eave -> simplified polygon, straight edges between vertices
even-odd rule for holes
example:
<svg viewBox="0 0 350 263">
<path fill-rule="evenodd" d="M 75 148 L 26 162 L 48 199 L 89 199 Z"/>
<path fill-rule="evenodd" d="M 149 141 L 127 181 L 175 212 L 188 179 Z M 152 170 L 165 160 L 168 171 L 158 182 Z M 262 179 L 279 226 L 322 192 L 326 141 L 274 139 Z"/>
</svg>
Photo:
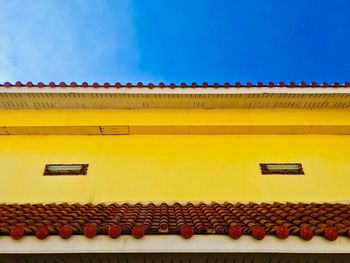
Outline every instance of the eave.
<svg viewBox="0 0 350 263">
<path fill-rule="evenodd" d="M 14 86 L 6 87 L 2 86 L 0 89 L 0 108 L 5 109 L 151 109 L 168 108 L 203 109 L 252 108 L 303 108 L 307 109 L 320 108 L 334 108 L 339 109 L 350 108 L 350 89 L 346 87 L 265 87 L 195 87 L 197 88 L 189 87 L 184 88 L 178 87 L 173 88 L 167 87 L 156 87 L 152 88 L 135 86 L 117 88 L 113 87 L 105 88 L 101 86 L 95 88 L 79 86 L 75 87 L 63 87 L 37 86 L 29 87 L 25 86 L 21 87 Z"/>
<path fill-rule="evenodd" d="M 47 254 L 52 253 L 294 253 L 298 254 L 305 253 L 333 254 L 338 253 L 350 254 L 350 239 L 345 237 L 339 237 L 336 241 L 330 242 L 321 237 L 314 237 L 312 242 L 304 241 L 297 237 L 290 237 L 286 240 L 280 240 L 276 237 L 268 236 L 262 241 L 258 241 L 249 236 L 244 236 L 237 240 L 233 240 L 227 236 L 211 235 L 195 236 L 188 240 L 184 239 L 180 236 L 169 235 L 165 236 L 160 235 L 148 236 L 141 239 L 136 239 L 131 236 L 122 236 L 117 239 L 112 239 L 107 236 L 97 236 L 91 240 L 83 236 L 75 236 L 70 239 L 64 240 L 57 236 L 51 236 L 45 240 L 39 240 L 35 237 L 27 236 L 18 241 L 13 240 L 9 237 L 0 237 L 0 254 L 29 253 Z"/>
</svg>

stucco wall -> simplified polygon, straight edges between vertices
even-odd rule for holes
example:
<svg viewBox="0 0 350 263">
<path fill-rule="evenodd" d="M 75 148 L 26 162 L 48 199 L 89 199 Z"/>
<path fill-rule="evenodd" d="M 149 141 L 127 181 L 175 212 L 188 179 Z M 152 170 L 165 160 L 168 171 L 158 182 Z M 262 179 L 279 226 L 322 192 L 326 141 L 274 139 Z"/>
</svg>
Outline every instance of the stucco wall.
<svg viewBox="0 0 350 263">
<path fill-rule="evenodd" d="M 0 202 L 98 202 L 121 201 L 153 201 L 174 200 L 191 201 L 195 200 L 206 201 L 216 200 L 229 201 L 337 201 L 350 199 L 349 187 L 350 183 L 350 136 L 330 135 L 128 135 L 124 136 L 0 136 Z M 301 176 L 280 175 L 266 176 L 261 175 L 258 162 L 302 162 L 306 174 Z M 90 164 L 87 176 L 78 176 L 46 177 L 42 175 L 45 163 L 81 163 Z"/>
</svg>

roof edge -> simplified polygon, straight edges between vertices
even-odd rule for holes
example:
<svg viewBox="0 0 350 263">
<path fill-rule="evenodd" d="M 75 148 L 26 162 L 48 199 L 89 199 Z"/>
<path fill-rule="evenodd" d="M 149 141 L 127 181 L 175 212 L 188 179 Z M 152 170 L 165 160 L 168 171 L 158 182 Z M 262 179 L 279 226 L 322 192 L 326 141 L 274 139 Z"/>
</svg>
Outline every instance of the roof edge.
<svg viewBox="0 0 350 263">
<path fill-rule="evenodd" d="M 45 85 L 43 82 L 38 82 L 36 85 L 29 81 L 24 84 L 20 80 L 14 83 L 4 82 L 1 86 L 8 88 L 13 86 L 20 87 L 32 87 L 36 86 L 40 88 L 47 86 L 52 88 L 57 87 L 65 88 L 63 87 L 80 87 L 109 88 L 118 88 L 125 87 L 130 88 L 134 87 L 143 88 L 149 88 L 151 89 L 156 87 L 165 88 L 165 87 L 174 88 L 180 87 L 181 88 L 194 88 L 201 87 L 206 88 L 210 87 L 217 88 L 223 87 L 228 88 L 236 87 L 234 88 L 247 87 L 249 88 L 254 87 L 288 87 L 292 88 L 297 87 L 350 87 L 350 82 L 338 83 L 340 82 L 334 82 L 328 85 L 328 82 L 324 82 L 320 83 L 314 82 L 309 83 L 303 82 L 298 83 L 294 82 L 284 83 L 286 82 L 280 82 L 276 83 L 272 82 L 265 83 L 261 82 L 254 83 L 250 82 L 243 83 L 239 82 L 232 83 L 228 82 L 221 83 L 221 84 L 217 82 L 210 84 L 207 82 L 203 82 L 200 84 L 193 82 L 190 84 L 183 82 L 179 84 L 172 83 L 166 84 L 163 82 L 157 83 L 151 83 L 145 84 L 142 82 L 138 82 L 137 84 L 133 84 L 130 82 L 124 84 L 117 82 L 114 84 L 107 82 L 103 84 L 96 82 L 91 83 L 85 82 L 80 83 L 82 84 L 77 84 L 77 82 L 72 82 L 68 84 L 64 82 L 60 82 L 57 84 L 52 81 Z"/>
<path fill-rule="evenodd" d="M 272 236 L 266 236 L 263 243 L 249 236 L 243 236 L 238 240 L 232 240 L 229 236 L 213 235 L 197 235 L 190 239 L 185 239 L 180 236 L 172 235 L 153 235 L 147 236 L 141 239 L 136 239 L 131 236 L 121 236 L 116 239 L 101 235 L 91 239 L 86 238 L 83 236 L 75 236 L 69 239 L 64 240 L 58 236 L 51 236 L 44 240 L 40 240 L 32 236 L 26 236 L 19 241 L 14 240 L 10 237 L 5 236 L 0 238 L 0 254 L 26 253 L 38 253 L 42 254 L 57 253 L 296 253 L 315 253 L 319 254 L 332 253 L 350 254 L 350 240 L 345 237 L 340 237 L 336 240 L 332 242 L 327 241 L 321 237 L 314 237 L 312 242 L 308 242 L 295 237 L 291 237 L 286 240 L 281 240 Z"/>
<path fill-rule="evenodd" d="M 206 87 L 201 86 L 195 87 L 191 87 L 191 86 L 183 88 L 177 86 L 173 88 L 168 86 L 164 87 L 157 86 L 150 88 L 146 86 L 140 87 L 136 86 L 126 87 L 119 87 L 117 88 L 112 86 L 105 88 L 102 86 L 95 87 L 91 86 L 86 87 L 82 86 L 51 87 L 49 86 L 30 86 L 32 87 L 24 86 L 19 87 L 17 86 L 8 86 L 10 87 L 0 86 L 0 93 L 10 93 L 23 94 L 27 93 L 62 94 L 72 94 L 76 93 L 95 94 L 143 94 L 147 95 L 162 94 L 214 94 L 262 94 L 350 94 L 350 88 L 346 86 L 341 86 L 337 87 L 333 86 L 317 86 L 313 87 L 309 86 L 304 87 L 274 86 L 270 87 L 266 86 L 259 87 L 255 86 L 249 87 L 245 86 L 239 87 L 232 86 L 226 87 L 221 86 L 217 87 L 210 86 Z"/>
</svg>

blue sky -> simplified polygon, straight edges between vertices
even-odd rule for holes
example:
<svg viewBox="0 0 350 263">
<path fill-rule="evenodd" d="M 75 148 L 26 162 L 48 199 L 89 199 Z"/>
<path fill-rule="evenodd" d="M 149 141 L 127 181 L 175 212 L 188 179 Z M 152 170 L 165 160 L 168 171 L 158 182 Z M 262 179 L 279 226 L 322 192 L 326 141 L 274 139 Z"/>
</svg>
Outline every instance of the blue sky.
<svg viewBox="0 0 350 263">
<path fill-rule="evenodd" d="M 350 0 L 173 0 L 25 0 L 0 0 L 1 17 L 0 30 L 0 82 L 20 80 L 38 82 L 60 81 L 117 82 L 188 82 L 219 82 L 296 81 L 341 82 L 350 81 Z"/>
</svg>

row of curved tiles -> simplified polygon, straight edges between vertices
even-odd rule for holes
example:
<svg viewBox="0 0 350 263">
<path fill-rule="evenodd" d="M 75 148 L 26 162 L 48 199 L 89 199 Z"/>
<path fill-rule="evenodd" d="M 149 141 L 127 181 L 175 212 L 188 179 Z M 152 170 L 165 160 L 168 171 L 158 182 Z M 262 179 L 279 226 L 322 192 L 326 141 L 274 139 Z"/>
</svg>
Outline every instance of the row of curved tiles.
<svg viewBox="0 0 350 263">
<path fill-rule="evenodd" d="M 313 82 L 309 83 L 303 82 L 299 83 L 291 82 L 288 83 L 280 82 L 276 84 L 273 82 L 266 83 L 258 82 L 254 84 L 250 82 L 244 83 L 237 82 L 233 83 L 226 82 L 222 84 L 216 83 L 210 84 L 206 82 L 199 84 L 193 81 L 190 85 L 183 82 L 179 84 L 172 83 L 166 84 L 162 82 L 157 84 L 151 83 L 145 84 L 141 82 L 134 84 L 129 82 L 124 84 L 118 82 L 114 83 L 105 82 L 103 85 L 97 82 L 92 83 L 84 82 L 80 84 L 73 82 L 69 83 L 61 82 L 57 84 L 54 82 L 50 82 L 46 84 L 42 82 L 35 84 L 33 82 L 29 82 L 23 83 L 18 81 L 14 83 L 7 82 L 3 83 L 0 87 L 10 88 L 11 87 L 39 87 L 37 88 L 50 87 L 54 88 L 57 87 L 62 87 L 60 88 L 68 87 L 75 88 L 75 87 L 114 88 L 123 88 L 121 87 L 131 88 L 135 87 L 142 88 L 149 88 L 151 89 L 156 87 L 163 88 L 205 88 L 209 87 L 214 88 L 238 88 L 242 87 L 246 88 L 255 87 L 268 87 L 272 88 L 277 87 L 286 87 L 290 88 L 299 87 L 323 87 L 327 88 L 350 87 L 350 82 L 338 83 L 339 82 L 329 83 L 325 82 L 321 83 Z"/>
<path fill-rule="evenodd" d="M 92 238 L 97 235 L 107 235 L 114 239 L 122 235 L 131 235 L 138 239 L 145 235 L 160 234 L 171 234 L 180 235 L 187 239 L 196 234 L 201 235 L 228 235 L 234 239 L 238 239 L 243 235 L 249 235 L 258 240 L 263 240 L 266 235 L 272 235 L 284 240 L 291 235 L 298 236 L 305 240 L 310 240 L 315 236 L 322 236 L 331 241 L 336 240 L 338 236 L 350 236 L 350 204 L 309 203 L 264 203 L 260 204 L 254 203 L 215 203 L 207 204 L 203 203 L 197 204 L 190 203 L 184 204 L 177 203 L 173 204 L 143 204 L 139 203 L 135 204 L 71 204 L 63 203 L 61 204 L 0 204 L 0 235 L 7 235 L 17 240 L 26 235 L 34 235 L 40 239 L 44 239 L 51 235 L 58 235 L 65 239 L 75 235 L 84 235 L 88 238 Z"/>
</svg>

